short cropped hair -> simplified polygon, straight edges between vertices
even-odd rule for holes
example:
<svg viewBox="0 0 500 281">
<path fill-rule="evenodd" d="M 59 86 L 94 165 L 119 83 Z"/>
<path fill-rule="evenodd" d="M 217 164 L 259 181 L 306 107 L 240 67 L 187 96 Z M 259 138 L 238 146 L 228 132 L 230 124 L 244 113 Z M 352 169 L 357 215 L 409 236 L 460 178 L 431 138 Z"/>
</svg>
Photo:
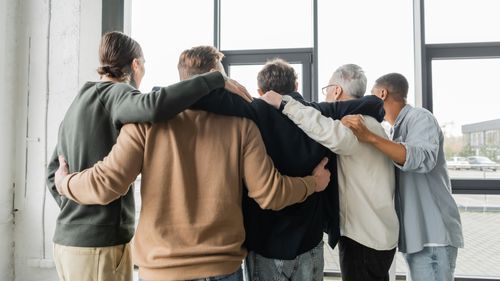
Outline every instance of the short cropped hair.
<svg viewBox="0 0 500 281">
<path fill-rule="evenodd" d="M 387 88 L 390 95 L 397 100 L 406 101 L 408 92 L 409 85 L 407 80 L 402 74 L 396 73 L 390 73 L 382 76 L 375 81 L 375 85 Z"/>
<path fill-rule="evenodd" d="M 190 49 L 184 50 L 181 54 L 179 58 L 178 65 L 178 70 L 181 77 L 191 77 L 195 75 L 206 73 L 213 69 L 216 69 L 218 64 L 222 59 L 225 56 L 213 46 L 198 46 Z"/>
<path fill-rule="evenodd" d="M 293 92 L 296 90 L 296 84 L 298 76 L 294 69 L 289 63 L 282 59 L 276 58 L 274 60 L 268 61 L 260 72 L 258 73 L 257 78 L 258 86 L 261 91 L 266 92 L 272 90 L 280 94 L 285 94 Z"/>
<path fill-rule="evenodd" d="M 349 95 L 355 98 L 359 98 L 363 97 L 366 91 L 367 79 L 362 68 L 355 64 L 345 64 L 336 69 L 332 75 L 330 80 L 330 84 L 336 83 Z"/>
</svg>

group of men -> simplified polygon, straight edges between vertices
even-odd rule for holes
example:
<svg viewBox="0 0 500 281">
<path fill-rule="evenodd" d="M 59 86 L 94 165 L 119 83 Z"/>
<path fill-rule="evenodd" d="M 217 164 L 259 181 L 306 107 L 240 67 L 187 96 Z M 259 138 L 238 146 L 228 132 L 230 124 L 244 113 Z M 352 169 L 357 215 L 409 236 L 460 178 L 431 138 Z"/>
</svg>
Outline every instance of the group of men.
<svg viewBox="0 0 500 281">
<path fill-rule="evenodd" d="M 49 167 L 49 188 L 61 207 L 54 241 L 56 266 L 61 280 L 93 280 L 88 275 L 100 272 L 95 280 L 131 280 L 131 263 L 128 244 L 133 234 L 133 192 L 130 187 L 137 175 L 141 174 L 141 212 L 133 243 L 132 255 L 142 280 L 242 280 L 241 262 L 245 261 L 247 278 L 251 280 L 323 280 L 323 232 L 327 233 L 330 247 L 339 246 L 342 280 L 388 280 L 388 272 L 397 247 L 405 254 L 413 280 L 452 280 L 458 248 L 463 246 L 460 217 L 450 192 L 450 184 L 443 152 L 443 134 L 431 112 L 405 104 L 409 84 L 401 74 L 391 73 L 378 78 L 370 95 L 365 96 L 367 80 L 363 70 L 355 64 L 344 65 L 336 69 L 324 90 L 327 102 L 315 103 L 305 101 L 297 90 L 297 75 L 291 65 L 280 59 L 269 61 L 257 75 L 260 98 L 248 101 L 243 87 L 226 76 L 221 63 L 223 55 L 213 47 L 201 46 L 184 51 L 180 56 L 178 67 L 181 83 L 139 97 L 135 89 L 114 93 L 98 90 L 100 96 L 92 96 L 85 87 L 68 110 L 59 132 L 59 142 Z M 384 118 L 392 125 L 391 136 L 387 136 L 380 123 Z M 138 60 L 137 71 L 132 73 L 138 87 L 142 61 Z M 113 134 L 103 146 L 100 142 L 101 134 Z M 141 111 L 154 110 L 154 117 L 141 115 Z M 108 84 L 91 84 L 99 90 Z"/>
</svg>

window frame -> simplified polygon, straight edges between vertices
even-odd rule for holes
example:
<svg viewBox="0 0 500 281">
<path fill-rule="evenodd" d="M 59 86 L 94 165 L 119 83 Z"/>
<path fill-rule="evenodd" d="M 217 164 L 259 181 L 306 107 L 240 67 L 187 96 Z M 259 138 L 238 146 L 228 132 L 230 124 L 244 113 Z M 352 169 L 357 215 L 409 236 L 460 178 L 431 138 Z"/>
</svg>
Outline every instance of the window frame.
<svg viewBox="0 0 500 281">
<path fill-rule="evenodd" d="M 113 31 L 120 31 L 124 32 L 125 26 L 125 7 L 127 0 L 102 0 L 102 26 L 101 31 L 103 36 L 106 32 Z M 126 19 L 129 21 L 130 23 L 130 19 Z"/>
<path fill-rule="evenodd" d="M 426 44 L 425 39 L 425 17 L 424 10 L 425 0 L 414 0 L 415 36 L 415 47 L 421 50 L 422 57 L 418 61 L 422 64 L 414 73 L 420 72 L 422 92 L 420 93 L 421 97 L 421 106 L 433 112 L 432 66 L 432 61 L 437 60 L 485 59 L 500 58 L 500 42 L 484 42 L 462 43 L 450 43 Z M 491 195 L 500 194 L 500 180 L 472 179 L 451 179 L 452 189 L 453 194 L 460 194 Z M 418 81 L 416 76 L 416 82 Z"/>
<path fill-rule="evenodd" d="M 277 57 L 281 58 L 290 63 L 297 63 L 302 64 L 303 93 L 301 93 L 306 100 L 317 102 L 319 100 L 318 85 L 318 53 L 317 49 L 318 37 L 318 5 L 317 0 L 312 0 L 313 6 L 313 48 L 293 48 L 287 49 L 283 48 L 269 49 L 239 50 L 221 50 L 225 56 L 222 62 L 227 74 L 230 75 L 230 65 L 246 65 L 265 64 L 267 60 Z M 221 0 L 214 0 L 214 46 L 220 50 L 221 43 Z"/>
<path fill-rule="evenodd" d="M 257 65 L 264 64 L 269 60 L 278 57 L 285 60 L 291 64 L 302 64 L 302 73 L 303 81 L 302 80 L 303 93 L 302 94 L 305 100 L 313 100 L 312 89 L 313 48 L 298 48 L 296 49 L 277 49 L 255 50 L 220 51 L 226 56 L 222 59 L 222 63 L 229 77 L 230 75 L 230 65 Z"/>
</svg>

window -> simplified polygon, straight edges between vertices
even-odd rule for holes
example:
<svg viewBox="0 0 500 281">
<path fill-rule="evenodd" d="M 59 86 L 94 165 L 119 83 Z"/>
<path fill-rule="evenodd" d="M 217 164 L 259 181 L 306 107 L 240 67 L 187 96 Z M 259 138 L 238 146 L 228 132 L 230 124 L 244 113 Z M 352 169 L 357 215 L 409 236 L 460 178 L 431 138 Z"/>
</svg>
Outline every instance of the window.
<svg viewBox="0 0 500 281">
<path fill-rule="evenodd" d="M 469 163 L 459 170 L 453 161 L 448 162 L 451 178 L 489 179 L 500 178 L 500 164 L 497 163 L 500 158 L 500 142 L 496 134 L 500 128 L 500 113 L 498 109 L 500 98 L 491 91 L 500 87 L 500 83 L 495 79 L 500 71 L 500 59 L 463 59 L 461 60 L 436 60 L 432 62 L 433 111 L 443 131 L 445 138 L 445 156 L 449 161 L 453 157 L 466 157 Z M 472 158 L 472 156 L 481 156 L 481 158 Z"/>
<path fill-rule="evenodd" d="M 220 47 L 225 56 L 223 63 L 230 76 L 246 86 L 253 96 L 257 96 L 257 85 L 256 79 L 258 72 L 267 61 L 276 58 L 284 59 L 295 68 L 299 76 L 299 92 L 308 100 L 313 100 L 313 48 L 313 1 L 307 0 L 297 0 L 291 1 L 281 0 L 271 1 L 259 0 L 255 1 L 231 0 L 220 0 Z"/>
<path fill-rule="evenodd" d="M 327 84 L 334 70 L 344 64 L 353 63 L 362 67 L 368 79 L 367 94 L 369 94 L 375 80 L 382 75 L 392 72 L 402 73 L 408 80 L 410 86 L 408 100 L 410 104 L 414 104 L 414 76 L 413 17 L 412 0 L 348 1 L 318 0 L 318 48 L 319 64 L 318 89 Z M 323 95 L 319 95 L 320 100 L 324 99 Z"/>
<path fill-rule="evenodd" d="M 221 0 L 221 50 L 228 50 L 269 49 L 286 48 L 301 48 L 313 46 L 313 24 L 312 1 L 306 0 L 275 0 L 271 1 L 263 0 L 255 0 L 251 1 L 239 0 Z"/>
<path fill-rule="evenodd" d="M 474 42 L 481 42 L 500 41 L 500 34 L 497 27 L 500 26 L 500 17 L 497 16 L 500 9 L 500 2 L 496 0 L 457 1 L 453 0 L 425 0 L 425 21 L 426 43 L 451 43 Z"/>
<path fill-rule="evenodd" d="M 298 91 L 303 95 L 306 100 L 311 100 L 312 72 L 312 49 L 274 49 L 270 50 L 254 50 L 232 51 L 223 51 L 225 55 L 222 63 L 230 76 L 244 85 L 253 96 L 258 96 L 257 89 L 257 75 L 267 61 L 276 58 L 281 58 L 291 64 L 294 68 L 298 75 Z"/>
<path fill-rule="evenodd" d="M 149 92 L 153 86 L 166 86 L 179 81 L 177 66 L 179 56 L 181 52 L 194 46 L 205 45 L 213 45 L 213 1 L 199 1 L 195 0 L 175 1 L 141 1 L 133 0 L 132 4 L 131 37 L 138 41 L 144 51 L 146 74 L 139 89 L 144 92 Z"/>
</svg>

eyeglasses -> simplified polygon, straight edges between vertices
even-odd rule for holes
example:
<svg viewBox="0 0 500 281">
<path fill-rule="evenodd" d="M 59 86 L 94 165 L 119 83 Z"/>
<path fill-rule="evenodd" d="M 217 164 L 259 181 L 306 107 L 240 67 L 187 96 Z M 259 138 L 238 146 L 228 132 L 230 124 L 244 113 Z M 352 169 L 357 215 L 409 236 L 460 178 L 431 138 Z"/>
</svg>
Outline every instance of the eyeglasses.
<svg viewBox="0 0 500 281">
<path fill-rule="evenodd" d="M 322 88 L 322 93 L 325 97 L 327 94 L 327 89 L 330 87 L 335 86 L 339 86 L 336 84 L 330 84 Z"/>
</svg>

